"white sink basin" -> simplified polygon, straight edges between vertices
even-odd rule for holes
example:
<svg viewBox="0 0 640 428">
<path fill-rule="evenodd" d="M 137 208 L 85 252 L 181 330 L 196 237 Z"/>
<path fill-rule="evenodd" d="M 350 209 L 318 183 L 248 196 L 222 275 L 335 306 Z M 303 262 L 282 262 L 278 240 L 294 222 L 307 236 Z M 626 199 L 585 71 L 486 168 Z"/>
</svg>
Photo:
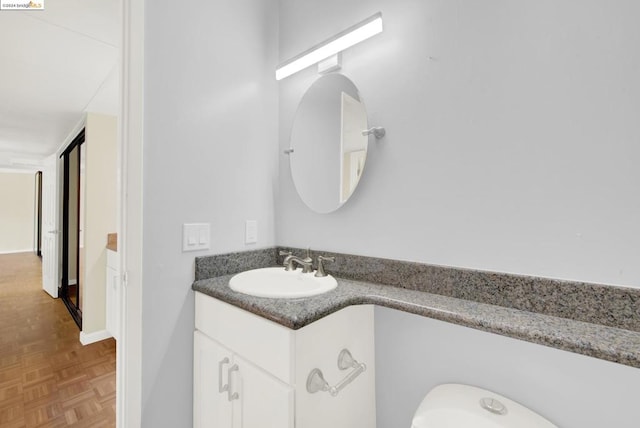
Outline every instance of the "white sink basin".
<svg viewBox="0 0 640 428">
<path fill-rule="evenodd" d="M 260 297 L 279 298 L 295 298 L 312 296 L 324 293 L 336 288 L 338 282 L 330 274 L 325 277 L 315 277 L 313 273 L 302 273 L 301 268 L 294 271 L 285 271 L 283 267 L 271 267 L 251 270 L 239 273 L 232 277 L 229 282 L 230 288 L 235 291 L 246 294 Z"/>
</svg>

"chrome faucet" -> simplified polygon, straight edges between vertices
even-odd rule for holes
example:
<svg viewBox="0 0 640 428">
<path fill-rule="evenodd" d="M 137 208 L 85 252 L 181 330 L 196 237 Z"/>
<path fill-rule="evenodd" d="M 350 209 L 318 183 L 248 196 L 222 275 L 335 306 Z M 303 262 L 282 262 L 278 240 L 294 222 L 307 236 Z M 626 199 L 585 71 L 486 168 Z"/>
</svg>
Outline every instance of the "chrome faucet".
<svg viewBox="0 0 640 428">
<path fill-rule="evenodd" d="M 284 259 L 283 264 L 286 271 L 293 271 L 297 269 L 296 263 L 302 266 L 302 273 L 309 273 L 313 272 L 312 264 L 312 260 L 309 256 L 302 258 L 295 256 L 290 252 L 280 251 L 280 255 L 286 256 Z"/>
</svg>

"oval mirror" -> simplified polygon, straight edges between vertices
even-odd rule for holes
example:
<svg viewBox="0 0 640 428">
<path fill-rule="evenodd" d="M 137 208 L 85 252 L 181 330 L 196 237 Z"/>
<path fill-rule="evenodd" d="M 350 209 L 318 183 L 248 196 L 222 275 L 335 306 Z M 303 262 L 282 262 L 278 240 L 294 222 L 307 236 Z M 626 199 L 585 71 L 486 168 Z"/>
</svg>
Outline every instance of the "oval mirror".
<svg viewBox="0 0 640 428">
<path fill-rule="evenodd" d="M 367 119 L 365 107 L 353 82 L 342 74 L 327 74 L 315 81 L 302 98 L 297 111 L 291 133 L 290 148 L 294 150 L 289 153 L 292 177 L 296 189 L 301 198 L 309 208 L 318 213 L 328 213 L 337 209 L 348 200 L 358 184 L 364 168 L 367 152 L 368 137 L 362 135 L 362 131 L 367 129 Z"/>
</svg>

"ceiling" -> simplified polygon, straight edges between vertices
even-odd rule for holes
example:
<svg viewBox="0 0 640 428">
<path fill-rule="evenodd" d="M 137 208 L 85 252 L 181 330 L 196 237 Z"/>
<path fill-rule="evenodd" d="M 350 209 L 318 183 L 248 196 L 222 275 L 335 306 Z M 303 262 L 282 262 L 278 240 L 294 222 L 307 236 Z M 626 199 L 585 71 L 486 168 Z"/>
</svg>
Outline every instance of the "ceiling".
<svg viewBox="0 0 640 428">
<path fill-rule="evenodd" d="M 120 26 L 119 0 L 47 0 L 44 10 L 0 10 L 0 168 L 28 168 L 57 150 L 82 119 L 84 111 L 117 114 L 118 98 L 118 70 Z"/>
</svg>

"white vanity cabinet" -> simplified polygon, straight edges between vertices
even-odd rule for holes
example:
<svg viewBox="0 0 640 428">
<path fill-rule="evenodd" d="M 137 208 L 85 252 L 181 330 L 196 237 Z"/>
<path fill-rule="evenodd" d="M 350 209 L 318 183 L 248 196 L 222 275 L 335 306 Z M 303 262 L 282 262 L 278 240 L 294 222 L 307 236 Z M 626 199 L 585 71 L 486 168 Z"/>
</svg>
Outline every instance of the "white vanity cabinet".
<svg viewBox="0 0 640 428">
<path fill-rule="evenodd" d="M 363 428 L 375 428 L 375 371 L 373 341 L 373 308 L 369 306 L 355 306 L 344 309 L 295 331 L 196 291 L 194 347 L 194 428 L 262 428 L 266 427 L 289 428 L 350 428 L 356 426 Z M 323 391 L 309 393 L 306 387 L 308 374 L 316 367 L 322 371 L 328 383 L 333 386 L 346 377 L 351 371 L 337 368 L 337 357 L 342 349 L 349 349 L 354 358 L 367 365 L 367 370 L 355 378 L 335 396 Z"/>
<path fill-rule="evenodd" d="M 194 401 L 194 427 L 237 428 L 255 428 L 268 426 L 279 427 L 293 427 L 293 389 L 200 332 L 196 331 L 194 338 L 195 353 L 194 358 L 194 396 L 199 398 Z"/>
<path fill-rule="evenodd" d="M 287 355 L 282 353 L 288 345 L 290 335 L 287 329 L 205 295 L 196 293 L 196 330 L 194 334 L 194 428 L 234 428 L 293 427 L 294 397 L 293 388 L 288 384 L 290 368 L 286 367 Z M 275 347 L 268 346 L 269 342 L 276 343 Z"/>
<path fill-rule="evenodd" d="M 232 352 L 223 347 L 200 332 L 195 331 L 194 336 L 194 397 L 199 398 L 194 403 L 194 428 L 215 427 L 232 427 L 232 403 L 228 397 L 226 392 L 222 390 L 224 370 L 230 368 L 229 364 L 232 357 Z"/>
</svg>

